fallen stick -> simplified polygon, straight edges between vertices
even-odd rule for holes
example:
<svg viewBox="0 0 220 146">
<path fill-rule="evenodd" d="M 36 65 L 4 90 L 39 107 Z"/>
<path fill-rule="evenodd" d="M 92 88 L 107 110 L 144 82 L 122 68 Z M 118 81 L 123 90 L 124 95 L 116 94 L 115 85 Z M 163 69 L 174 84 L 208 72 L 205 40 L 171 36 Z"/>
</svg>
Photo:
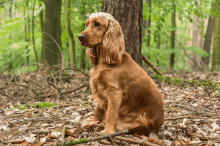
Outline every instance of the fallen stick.
<svg viewBox="0 0 220 146">
<path fill-rule="evenodd" d="M 151 62 L 143 55 L 142 56 L 142 60 L 146 61 L 144 62 L 146 63 L 158 74 L 164 76 Z"/>
<path fill-rule="evenodd" d="M 84 138 L 77 140 L 79 141 L 72 140 L 67 142 L 59 143 L 58 143 L 55 145 L 53 146 L 69 146 L 78 144 L 87 143 L 89 142 L 101 140 L 110 138 L 111 137 L 119 136 L 120 135 L 127 134 L 130 132 L 127 130 L 123 131 L 121 131 L 111 134 L 101 136 L 92 138 Z"/>
<path fill-rule="evenodd" d="M 114 139 L 117 139 L 121 141 L 126 141 L 126 142 L 138 144 L 143 145 L 143 144 L 149 146 L 159 146 L 159 145 L 151 143 L 152 142 L 149 142 L 141 140 L 136 140 L 128 138 L 120 137 L 122 136 L 116 136 L 118 137 L 114 137 Z"/>
<path fill-rule="evenodd" d="M 220 119 L 220 116 L 216 115 L 208 117 L 203 117 L 193 116 L 187 115 L 189 116 L 185 116 L 175 117 L 165 118 L 165 120 L 174 120 L 187 118 L 196 119 L 213 119 L 211 118 L 216 119 Z"/>
<path fill-rule="evenodd" d="M 0 93 L 0 95 L 5 96 L 11 99 L 16 102 L 18 102 L 18 101 L 14 99 L 10 96 L 6 94 Z"/>
<path fill-rule="evenodd" d="M 191 118 L 191 116 L 187 115 L 189 116 L 185 116 L 175 117 L 169 118 L 165 118 L 165 120 L 174 120 L 187 118 Z"/>
<path fill-rule="evenodd" d="M 62 99 L 63 99 L 62 93 L 61 93 L 60 89 L 53 84 L 49 82 L 48 83 L 48 84 L 54 87 L 59 93 Z"/>
</svg>

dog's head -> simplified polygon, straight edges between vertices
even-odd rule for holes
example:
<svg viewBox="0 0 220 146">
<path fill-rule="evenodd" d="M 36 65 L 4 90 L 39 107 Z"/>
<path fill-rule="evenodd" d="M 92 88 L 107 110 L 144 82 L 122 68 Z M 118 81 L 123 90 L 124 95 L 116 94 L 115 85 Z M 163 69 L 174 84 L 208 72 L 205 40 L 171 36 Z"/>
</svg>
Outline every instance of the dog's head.
<svg viewBox="0 0 220 146">
<path fill-rule="evenodd" d="M 106 64 L 117 64 L 121 62 L 122 56 L 125 49 L 124 36 L 122 32 L 122 30 L 119 24 L 113 17 L 113 16 L 107 13 L 100 12 L 98 13 L 93 13 L 86 22 L 86 26 L 87 28 L 78 35 L 79 40 L 81 44 L 89 48 L 94 48 L 98 46 L 100 46 L 100 54 L 98 54 Z M 86 54 L 90 57 L 88 53 Z M 93 56 L 94 58 L 94 53 Z"/>
</svg>

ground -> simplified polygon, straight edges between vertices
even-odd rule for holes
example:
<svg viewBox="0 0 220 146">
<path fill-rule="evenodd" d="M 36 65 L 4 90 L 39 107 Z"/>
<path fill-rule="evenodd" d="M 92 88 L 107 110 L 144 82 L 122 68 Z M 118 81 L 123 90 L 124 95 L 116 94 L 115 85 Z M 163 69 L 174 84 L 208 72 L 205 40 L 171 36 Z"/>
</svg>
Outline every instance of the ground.
<svg viewBox="0 0 220 146">
<path fill-rule="evenodd" d="M 166 78 L 159 78 L 153 72 L 147 71 L 157 84 L 163 96 L 165 107 L 165 121 L 158 134 L 152 134 L 148 137 L 135 134 L 126 134 L 126 132 L 117 132 L 116 135 L 104 136 L 100 133 L 104 129 L 104 125 L 100 123 L 94 123 L 90 125 L 84 126 L 85 121 L 92 118 L 95 108 L 95 103 L 90 99 L 91 95 L 89 84 L 89 73 L 78 69 L 72 70 L 63 70 L 61 75 L 60 71 L 54 72 L 44 72 L 28 73 L 20 75 L 8 75 L 0 74 L 0 145 L 49 145 L 53 144 L 68 145 L 83 143 L 77 145 L 166 145 L 210 145 L 220 146 L 220 92 L 219 88 L 220 84 L 220 72 L 187 72 L 181 71 L 169 72 L 165 74 Z M 71 144 L 67 143 L 73 140 Z"/>
</svg>

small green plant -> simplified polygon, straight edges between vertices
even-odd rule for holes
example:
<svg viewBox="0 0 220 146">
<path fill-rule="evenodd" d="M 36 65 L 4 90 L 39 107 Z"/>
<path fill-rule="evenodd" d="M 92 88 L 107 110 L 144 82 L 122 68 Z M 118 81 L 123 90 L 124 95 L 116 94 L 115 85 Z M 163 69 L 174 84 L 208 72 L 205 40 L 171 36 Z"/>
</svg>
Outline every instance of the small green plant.
<svg viewBox="0 0 220 146">
<path fill-rule="evenodd" d="M 43 102 L 42 103 L 38 103 L 34 104 L 36 106 L 34 107 L 39 106 L 38 108 L 48 107 L 52 107 L 57 105 L 55 103 Z"/>
<path fill-rule="evenodd" d="M 22 110 L 28 109 L 28 105 L 26 104 L 23 104 L 19 105 L 15 105 L 12 107 L 17 108 L 19 109 Z"/>
<path fill-rule="evenodd" d="M 160 81 L 164 80 L 164 77 L 161 75 L 155 74 L 154 77 L 154 79 L 158 79 Z"/>
</svg>

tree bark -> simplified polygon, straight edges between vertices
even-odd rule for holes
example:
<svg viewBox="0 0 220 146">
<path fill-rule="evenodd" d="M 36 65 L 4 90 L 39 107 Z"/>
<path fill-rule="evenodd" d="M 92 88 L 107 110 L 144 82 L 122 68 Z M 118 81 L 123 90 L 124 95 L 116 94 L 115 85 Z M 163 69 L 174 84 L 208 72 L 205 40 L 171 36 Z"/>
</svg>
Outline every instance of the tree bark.
<svg viewBox="0 0 220 146">
<path fill-rule="evenodd" d="M 38 68 L 38 55 L 35 45 L 35 40 L 34 31 L 35 33 L 34 28 L 35 28 L 34 23 L 34 19 L 35 15 L 34 17 L 35 6 L 36 0 L 34 0 L 33 8 L 32 15 L 32 39 L 34 51 L 35 53 L 35 57 L 37 66 Z"/>
<path fill-rule="evenodd" d="M 86 55 L 85 56 L 86 47 L 81 45 L 81 49 L 80 60 L 80 68 L 85 69 L 86 67 L 85 57 Z M 81 10 L 80 8 L 81 12 L 81 17 L 83 20 L 84 22 L 86 20 L 85 15 L 86 17 L 86 10 L 85 5 L 86 5 L 84 0 L 81 4 Z M 81 27 L 82 27 L 81 31 L 83 31 L 85 28 L 85 23 L 83 23 Z"/>
<path fill-rule="evenodd" d="M 147 23 L 147 42 L 146 46 L 149 47 L 150 45 L 151 33 L 150 29 L 151 25 L 151 11 L 152 7 L 151 4 L 151 0 L 147 0 L 147 3 L 149 7 L 149 17 Z"/>
<path fill-rule="evenodd" d="M 171 39 L 170 37 L 171 41 L 171 47 L 174 51 L 175 48 L 175 34 L 176 22 L 175 18 L 176 12 L 175 4 L 175 0 L 172 0 L 172 6 L 173 10 L 172 15 L 172 22 L 171 20 L 172 24 L 173 31 L 171 31 Z M 172 54 L 171 52 L 170 59 L 170 68 L 174 69 L 175 54 L 174 52 Z"/>
<path fill-rule="evenodd" d="M 208 67 L 209 66 L 210 54 L 211 47 L 212 41 L 212 35 L 214 30 L 214 26 L 215 20 L 214 22 L 214 17 L 213 17 L 210 15 L 209 17 L 208 24 L 207 28 L 206 33 L 204 44 L 203 49 L 207 54 L 208 52 L 208 56 L 206 57 L 202 57 L 202 61 L 205 67 Z"/>
<path fill-rule="evenodd" d="M 62 0 L 44 0 L 45 8 L 45 15 L 44 32 L 45 32 L 43 35 L 43 46 L 41 56 L 41 63 L 43 64 L 56 65 L 61 63 L 61 53 L 56 43 L 57 42 L 60 47 L 61 47 L 61 23 L 60 25 L 61 10 Z M 52 41 L 54 40 L 48 35 L 51 35 L 55 40 L 56 42 Z"/>
<path fill-rule="evenodd" d="M 24 16 L 25 24 L 25 41 L 28 43 L 29 43 L 29 31 L 28 33 L 29 29 L 28 31 L 29 27 L 29 14 L 27 12 L 28 7 L 29 3 L 29 0 L 26 0 L 26 8 L 24 10 L 24 14 L 25 18 Z M 27 64 L 29 64 L 29 53 L 28 44 L 25 46 L 25 47 L 27 55 L 26 58 Z"/>
<path fill-rule="evenodd" d="M 157 49 L 160 50 L 160 39 L 161 35 L 159 30 L 157 36 Z M 159 57 L 157 60 L 157 66 L 160 66 L 160 59 Z M 157 55 L 160 57 L 160 53 Z"/>
<path fill-rule="evenodd" d="M 43 49 L 42 50 L 43 47 L 43 33 L 44 29 L 43 31 L 44 26 L 43 15 L 43 7 L 40 12 L 39 19 L 40 23 L 41 37 L 41 52 Z M 42 7 L 42 1 L 39 1 L 39 6 Z"/>
<path fill-rule="evenodd" d="M 216 65 L 214 66 L 217 67 L 215 66 L 219 67 L 220 65 L 220 16 L 218 15 L 219 13 L 220 3 L 219 1 L 217 5 L 216 3 L 216 8 L 215 12 L 216 10 L 215 22 L 215 26 L 213 40 L 213 46 L 212 61 L 212 66 Z"/>
<path fill-rule="evenodd" d="M 71 29 L 70 20 L 70 1 L 72 0 L 66 0 L 65 3 L 65 17 L 66 15 L 65 23 L 66 29 L 69 39 L 69 43 L 70 47 L 69 51 L 70 57 L 70 63 L 74 64 L 76 63 L 75 54 L 75 43 L 73 34 Z"/>
<path fill-rule="evenodd" d="M 142 0 L 122 0 L 118 1 L 114 0 L 103 0 L 103 11 L 111 14 L 120 24 L 122 28 L 123 34 L 124 32 L 125 46 L 125 50 L 131 55 L 132 59 L 138 63 L 140 66 L 142 63 L 141 50 L 142 38 L 141 40 L 142 30 L 142 13 L 143 5 Z"/>
</svg>

